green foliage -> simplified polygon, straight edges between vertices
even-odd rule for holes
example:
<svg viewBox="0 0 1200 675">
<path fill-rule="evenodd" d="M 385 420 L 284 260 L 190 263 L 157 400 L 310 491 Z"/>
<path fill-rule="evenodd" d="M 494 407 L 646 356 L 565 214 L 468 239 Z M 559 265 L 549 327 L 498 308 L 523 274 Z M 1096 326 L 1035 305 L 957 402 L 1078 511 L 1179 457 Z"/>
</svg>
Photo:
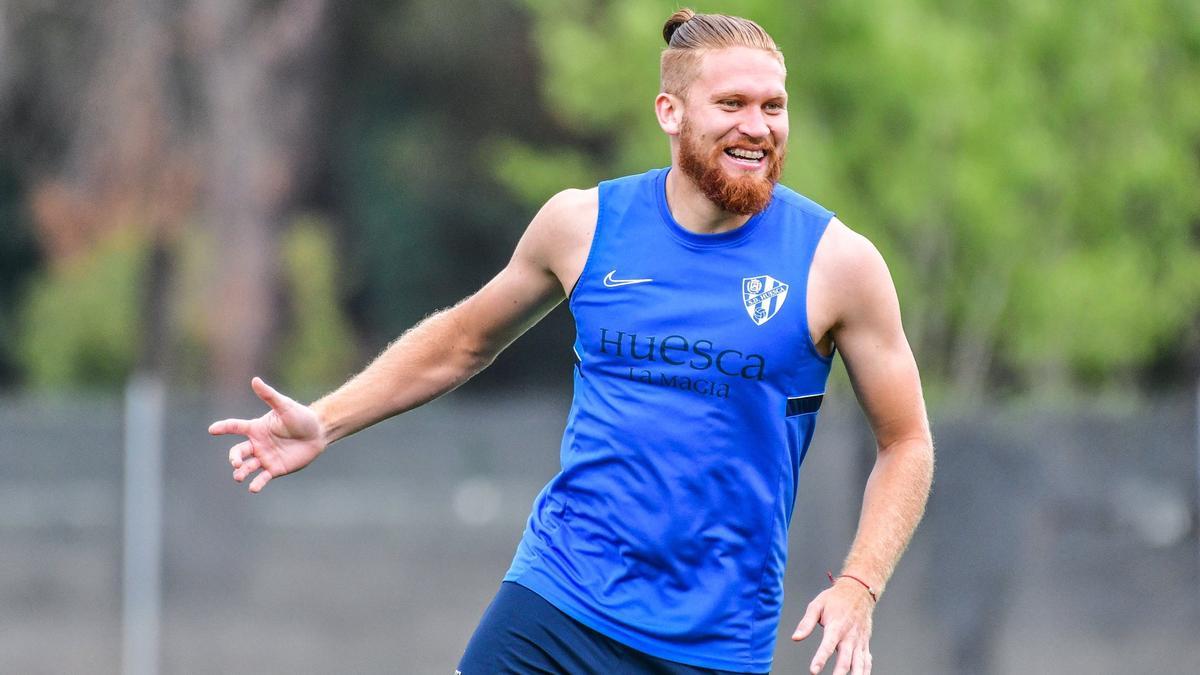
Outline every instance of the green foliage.
<svg viewBox="0 0 1200 675">
<path fill-rule="evenodd" d="M 132 369 L 139 340 L 139 299 L 148 250 L 145 241 L 130 231 L 120 231 L 109 236 L 85 256 L 42 271 L 35 276 L 22 307 L 18 351 L 28 382 L 34 387 L 51 388 L 68 385 L 98 387 L 120 387 Z"/>
<path fill-rule="evenodd" d="M 540 150 L 511 139 L 495 140 L 486 146 L 483 152 L 483 161 L 495 167 L 496 179 L 532 208 L 546 201 L 548 197 L 566 188 L 587 188 L 593 186 L 600 179 L 586 154 L 568 147 Z"/>
<path fill-rule="evenodd" d="M 339 113 L 329 120 L 336 130 L 329 180 L 340 225 L 344 225 L 347 262 L 342 274 L 353 317 L 368 342 L 376 344 L 398 335 L 430 311 L 452 304 L 475 290 L 502 267 L 532 214 L 496 179 L 486 161 L 498 147 L 489 141 L 504 133 L 527 131 L 554 135 L 541 107 L 527 34 L 528 19 L 514 2 L 480 2 L 476 0 L 410 0 L 399 2 L 346 3 L 337 13 L 348 32 L 340 47 L 338 77 L 330 78 Z"/>
<path fill-rule="evenodd" d="M 972 395 L 1001 380 L 1031 385 L 1054 375 L 1085 385 L 1122 377 L 1148 364 L 1168 345 L 1177 344 L 1200 310 L 1200 165 L 1200 5 L 1182 0 L 949 3 L 938 0 L 895 0 L 867 3 L 695 2 L 698 11 L 735 12 L 758 20 L 777 40 L 789 64 L 790 153 L 783 181 L 829 207 L 876 244 L 888 259 L 904 305 L 907 328 L 927 380 Z M 510 150 L 495 164 L 522 198 L 545 197 L 555 163 L 568 156 L 569 175 L 616 176 L 667 163 L 668 145 L 653 119 L 662 24 L 678 3 L 613 0 L 599 6 L 578 1 L 527 0 L 545 70 L 544 93 L 561 123 L 584 138 L 607 137 L 611 148 L 581 167 L 577 148 Z"/>
<path fill-rule="evenodd" d="M 1200 296 L 1200 275 L 1169 268 L 1172 262 L 1141 259 L 1137 246 L 1118 245 L 1070 253 L 1036 279 L 1025 280 L 1032 287 L 1020 288 L 1018 296 L 1026 299 L 1021 309 L 1028 330 L 1013 336 L 1012 347 L 1018 357 L 1029 363 L 1051 365 L 1068 359 L 1084 375 L 1094 377 L 1109 369 L 1136 365 L 1153 359 L 1157 349 L 1175 336 L 1176 327 L 1185 325 L 1191 319 Z M 1042 284 L 1056 289 L 1055 297 L 1038 291 Z"/>
<path fill-rule="evenodd" d="M 206 383 L 212 378 L 213 331 L 215 326 L 212 315 L 213 271 L 222 269 L 222 254 L 210 229 L 193 224 L 182 229 L 181 235 L 174 244 L 173 259 L 174 263 L 169 322 L 171 326 L 170 353 L 170 369 L 172 380 L 189 383 Z"/>
<path fill-rule="evenodd" d="M 293 391 L 312 391 L 326 388 L 345 379 L 354 365 L 355 347 L 348 320 L 343 314 L 336 282 L 336 256 L 333 238 L 327 225 L 315 217 L 298 219 L 282 238 L 283 271 L 291 310 L 290 326 L 285 335 L 278 365 L 282 385 Z"/>
<path fill-rule="evenodd" d="M 342 169 L 346 185 L 347 217 L 355 230 L 349 255 L 350 263 L 345 270 L 351 284 L 362 288 L 367 319 L 386 337 L 397 335 L 431 308 L 429 304 L 412 291 L 436 272 L 437 255 L 422 252 L 437 252 L 435 217 L 420 185 L 409 181 L 416 169 L 408 158 L 429 157 L 429 147 L 421 147 L 422 142 L 430 142 L 436 136 L 433 130 L 407 128 L 398 122 L 371 120 L 355 128 L 343 150 Z"/>
<path fill-rule="evenodd" d="M 21 207 L 20 186 L 16 174 L 5 160 L 4 153 L 0 151 L 0 386 L 16 379 L 18 375 L 17 352 L 18 302 L 25 285 L 38 264 L 38 252 L 28 225 L 28 218 Z"/>
</svg>

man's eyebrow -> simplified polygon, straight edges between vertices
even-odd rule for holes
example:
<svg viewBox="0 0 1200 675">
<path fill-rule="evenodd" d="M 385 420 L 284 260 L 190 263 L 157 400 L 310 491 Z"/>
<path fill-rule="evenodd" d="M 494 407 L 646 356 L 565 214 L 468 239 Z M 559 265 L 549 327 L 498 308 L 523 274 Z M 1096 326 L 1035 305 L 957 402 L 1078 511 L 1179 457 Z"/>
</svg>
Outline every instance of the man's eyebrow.
<svg viewBox="0 0 1200 675">
<path fill-rule="evenodd" d="M 752 98 L 753 96 L 741 90 L 729 90 L 727 91 L 720 91 L 713 94 L 711 99 L 716 100 L 730 98 Z M 766 96 L 767 100 L 787 99 L 787 92 L 780 91 L 776 93 Z"/>
</svg>

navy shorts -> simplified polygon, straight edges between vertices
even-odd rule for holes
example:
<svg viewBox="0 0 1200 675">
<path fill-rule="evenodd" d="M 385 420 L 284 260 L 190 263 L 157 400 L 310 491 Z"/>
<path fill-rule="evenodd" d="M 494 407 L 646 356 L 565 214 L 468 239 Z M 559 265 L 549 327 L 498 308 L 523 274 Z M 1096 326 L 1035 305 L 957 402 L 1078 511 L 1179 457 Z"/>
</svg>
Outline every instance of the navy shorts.
<svg viewBox="0 0 1200 675">
<path fill-rule="evenodd" d="M 514 582 L 503 582 L 497 594 L 485 612 L 458 666 L 461 675 L 594 675 L 732 675 L 731 671 L 708 669 L 656 658 L 620 643 L 576 621 L 534 592 Z"/>
</svg>

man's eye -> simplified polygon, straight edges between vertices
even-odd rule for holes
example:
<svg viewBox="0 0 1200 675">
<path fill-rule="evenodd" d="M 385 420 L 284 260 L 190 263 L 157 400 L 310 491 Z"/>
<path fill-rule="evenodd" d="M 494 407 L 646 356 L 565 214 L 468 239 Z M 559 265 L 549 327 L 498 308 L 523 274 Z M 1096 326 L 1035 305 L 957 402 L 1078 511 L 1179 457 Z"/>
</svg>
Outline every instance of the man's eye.
<svg viewBox="0 0 1200 675">
<path fill-rule="evenodd" d="M 784 105 L 780 103 L 769 103 L 764 106 L 769 111 L 774 112 L 778 112 L 784 110 Z"/>
<path fill-rule="evenodd" d="M 723 107 L 736 108 L 741 106 L 740 101 L 728 99 L 720 102 Z"/>
</svg>

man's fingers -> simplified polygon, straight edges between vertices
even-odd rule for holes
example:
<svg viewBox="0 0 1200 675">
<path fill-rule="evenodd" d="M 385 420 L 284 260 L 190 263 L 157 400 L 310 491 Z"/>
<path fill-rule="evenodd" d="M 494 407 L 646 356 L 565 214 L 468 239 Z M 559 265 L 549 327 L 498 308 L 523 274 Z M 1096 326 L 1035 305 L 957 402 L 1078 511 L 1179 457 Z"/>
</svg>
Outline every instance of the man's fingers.
<svg viewBox="0 0 1200 675">
<path fill-rule="evenodd" d="M 236 482 L 241 482 L 252 473 L 261 468 L 261 461 L 256 457 L 251 457 L 233 472 L 233 477 Z"/>
<path fill-rule="evenodd" d="M 250 428 L 251 420 L 239 419 L 225 419 L 211 424 L 207 431 L 212 435 L 235 434 L 244 435 L 248 435 Z"/>
<path fill-rule="evenodd" d="M 252 379 L 251 384 L 253 391 L 266 403 L 274 410 L 278 413 L 282 413 L 284 408 L 295 402 L 286 396 L 280 393 L 257 376 Z"/>
<path fill-rule="evenodd" d="M 252 493 L 259 493 L 273 477 L 269 471 L 264 469 L 256 475 L 249 485 L 249 491 Z"/>
<path fill-rule="evenodd" d="M 826 625 L 822 641 L 811 663 L 810 672 L 814 675 L 821 672 L 825 666 L 828 660 L 833 653 L 841 636 L 841 631 Z"/>
<path fill-rule="evenodd" d="M 837 649 L 838 656 L 833 675 L 849 675 L 857 650 L 853 644 L 847 638 L 838 644 Z"/>
<path fill-rule="evenodd" d="M 823 609 L 823 604 L 819 603 L 819 599 L 810 603 L 807 608 L 806 612 L 793 635 L 791 640 L 800 641 L 808 637 L 817 624 Z"/>
<path fill-rule="evenodd" d="M 852 675 L 869 675 L 870 671 L 869 658 L 870 660 L 869 652 L 865 645 L 860 645 L 855 651 Z"/>
<path fill-rule="evenodd" d="M 230 463 L 233 468 L 239 468 L 247 457 L 252 455 L 253 448 L 249 440 L 235 444 L 229 451 L 229 459 Z"/>
</svg>

